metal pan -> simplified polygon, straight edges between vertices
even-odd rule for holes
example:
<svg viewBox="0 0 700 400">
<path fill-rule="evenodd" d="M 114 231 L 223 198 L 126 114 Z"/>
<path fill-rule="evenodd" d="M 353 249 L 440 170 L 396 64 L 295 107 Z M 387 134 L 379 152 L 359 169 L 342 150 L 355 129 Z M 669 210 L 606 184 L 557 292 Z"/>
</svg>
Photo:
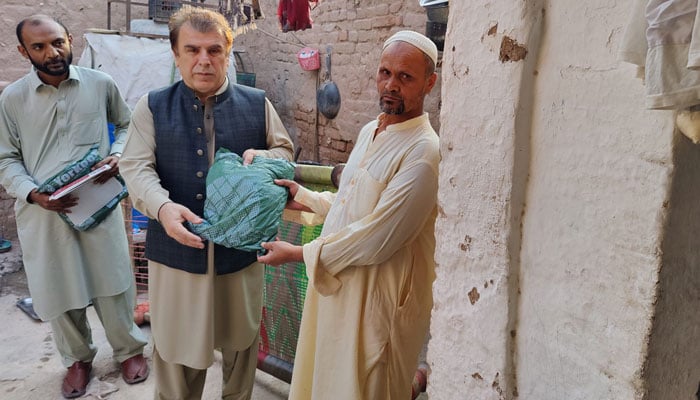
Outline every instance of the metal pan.
<svg viewBox="0 0 700 400">
<path fill-rule="evenodd" d="M 320 112 L 328 119 L 332 119 L 336 117 L 339 111 L 341 103 L 340 93 L 336 84 L 332 81 L 331 72 L 331 54 L 332 50 L 331 46 L 327 46 L 326 63 L 326 70 L 327 70 L 325 79 L 318 89 L 317 94 L 317 106 Z"/>
</svg>

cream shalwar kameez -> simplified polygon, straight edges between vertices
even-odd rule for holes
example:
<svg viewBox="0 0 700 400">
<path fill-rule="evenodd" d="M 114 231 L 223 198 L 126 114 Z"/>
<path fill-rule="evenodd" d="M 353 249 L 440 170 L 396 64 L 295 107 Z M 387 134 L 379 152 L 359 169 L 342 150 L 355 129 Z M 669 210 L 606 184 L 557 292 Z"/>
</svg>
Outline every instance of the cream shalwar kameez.
<svg viewBox="0 0 700 400">
<path fill-rule="evenodd" d="M 207 274 L 194 274 L 168 267 L 149 260 L 149 295 L 151 310 L 151 326 L 154 342 L 154 368 L 157 381 L 156 398 L 200 398 L 206 372 L 199 373 L 188 369 L 205 370 L 214 362 L 214 349 L 222 349 L 224 362 L 224 375 L 223 399 L 247 399 L 254 382 L 255 364 L 257 360 L 257 343 L 262 310 L 264 265 L 255 263 L 236 273 L 217 275 L 213 272 L 213 245 L 210 246 Z M 146 94 L 135 106 L 120 169 L 127 182 L 134 206 L 150 218 L 157 219 L 159 207 L 169 201 L 168 192 L 160 184 L 160 180 L 155 170 L 155 129 Z M 291 159 L 293 146 L 286 130 L 270 102 L 266 99 L 267 150 L 259 150 L 264 157 Z M 205 111 L 211 118 L 205 118 L 205 133 L 209 139 L 207 152 L 211 166 L 216 147 L 213 138 L 214 117 L 212 112 L 213 106 L 210 98 L 205 105 Z M 172 372 L 172 364 L 185 366 L 182 377 Z M 228 84 L 227 80 L 217 93 L 223 92 Z"/>
<path fill-rule="evenodd" d="M 6 88 L 0 97 L 0 181 L 9 194 L 16 198 L 15 209 L 19 240 L 23 248 L 23 261 L 35 311 L 45 321 L 52 320 L 56 341 L 64 365 L 69 366 L 76 361 L 91 361 L 97 351 L 90 338 L 89 326 L 84 318 L 85 308 L 93 301 L 102 320 L 116 359 L 120 362 L 142 351 L 147 339 L 133 322 L 133 310 L 135 299 L 135 286 L 121 208 L 117 207 L 102 223 L 84 233 L 73 229 L 54 212 L 46 210 L 26 200 L 31 191 L 70 164 L 82 158 L 93 145 L 98 145 L 101 156 L 122 150 L 131 113 L 113 80 L 105 73 L 70 65 L 69 77 L 56 88 L 41 81 L 35 69 Z M 110 147 L 107 121 L 115 125 L 115 141 Z"/>
<path fill-rule="evenodd" d="M 316 193 L 303 189 L 294 198 L 321 215 L 327 213 L 321 236 L 302 248 L 309 278 L 296 354 L 290 396 L 291 400 L 405 400 L 410 398 L 412 381 L 417 365 L 419 354 L 427 334 L 432 303 L 432 283 L 434 279 L 434 227 L 438 181 L 439 148 L 438 139 L 425 113 L 419 117 L 387 127 L 385 131 L 373 137 L 379 121 L 373 121 L 363 128 L 343 172 L 338 193 Z"/>
</svg>

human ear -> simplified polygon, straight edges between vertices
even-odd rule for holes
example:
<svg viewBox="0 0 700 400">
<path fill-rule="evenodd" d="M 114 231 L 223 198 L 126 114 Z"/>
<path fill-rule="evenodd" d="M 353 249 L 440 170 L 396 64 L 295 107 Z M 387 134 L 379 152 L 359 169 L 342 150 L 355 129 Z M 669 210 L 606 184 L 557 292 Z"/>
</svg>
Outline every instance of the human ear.
<svg viewBox="0 0 700 400">
<path fill-rule="evenodd" d="M 426 95 L 431 92 L 433 88 L 437 81 L 437 73 L 433 72 L 429 78 L 428 79 L 425 92 Z"/>
<path fill-rule="evenodd" d="M 29 56 L 26 50 L 23 45 L 22 46 L 21 44 L 17 46 L 17 48 L 19 52 L 25 59 L 29 59 Z"/>
</svg>

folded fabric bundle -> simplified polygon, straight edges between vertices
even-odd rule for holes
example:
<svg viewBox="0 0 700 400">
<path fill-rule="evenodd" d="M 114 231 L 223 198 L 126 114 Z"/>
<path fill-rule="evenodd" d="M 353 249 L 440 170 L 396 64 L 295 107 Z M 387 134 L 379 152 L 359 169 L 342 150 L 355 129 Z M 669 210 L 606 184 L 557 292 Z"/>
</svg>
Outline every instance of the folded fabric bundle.
<svg viewBox="0 0 700 400">
<path fill-rule="evenodd" d="M 217 151 L 214 161 L 207 175 L 206 184 L 207 197 L 204 206 L 204 222 L 197 224 L 188 223 L 193 232 L 204 238 L 220 245 L 245 251 L 261 251 L 261 242 L 274 240 L 277 234 L 281 216 L 287 200 L 287 188 L 274 184 L 274 179 L 294 179 L 294 164 L 286 160 L 265 158 L 256 156 L 250 165 L 244 166 L 242 157 L 222 147 Z"/>
</svg>

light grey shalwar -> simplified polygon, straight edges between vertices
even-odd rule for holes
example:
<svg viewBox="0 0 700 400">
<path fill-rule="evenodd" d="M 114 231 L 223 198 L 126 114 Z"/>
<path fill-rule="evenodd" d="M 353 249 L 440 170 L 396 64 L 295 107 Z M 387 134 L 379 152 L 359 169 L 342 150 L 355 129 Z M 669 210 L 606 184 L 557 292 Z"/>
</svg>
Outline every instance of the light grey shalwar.
<svg viewBox="0 0 700 400">
<path fill-rule="evenodd" d="M 53 325 L 55 330 L 82 319 L 78 316 L 68 317 L 65 313 L 71 310 L 83 310 L 96 298 L 102 298 L 113 306 L 103 307 L 101 318 L 122 322 L 111 328 L 118 330 L 110 341 L 119 362 L 141 352 L 147 340 L 133 322 L 134 282 L 121 208 L 117 207 L 102 223 L 87 231 L 81 232 L 72 228 L 55 213 L 26 201 L 29 193 L 69 164 L 82 158 L 93 145 L 98 145 L 102 157 L 121 150 L 131 114 L 112 79 L 104 73 L 70 65 L 69 77 L 56 88 L 41 81 L 35 69 L 9 86 L 0 94 L 0 182 L 11 196 L 16 197 L 15 209 L 19 240 L 23 248 L 23 261 L 35 310 L 42 320 L 69 319 Z M 56 333 L 65 340 L 56 342 L 67 366 L 73 363 L 75 354 L 84 354 L 80 361 L 90 361 L 95 354 L 86 324 L 71 327 L 82 334 Z M 107 122 L 114 123 L 116 141 L 110 146 Z M 84 350 L 86 346 L 91 349 L 86 355 Z"/>
</svg>

